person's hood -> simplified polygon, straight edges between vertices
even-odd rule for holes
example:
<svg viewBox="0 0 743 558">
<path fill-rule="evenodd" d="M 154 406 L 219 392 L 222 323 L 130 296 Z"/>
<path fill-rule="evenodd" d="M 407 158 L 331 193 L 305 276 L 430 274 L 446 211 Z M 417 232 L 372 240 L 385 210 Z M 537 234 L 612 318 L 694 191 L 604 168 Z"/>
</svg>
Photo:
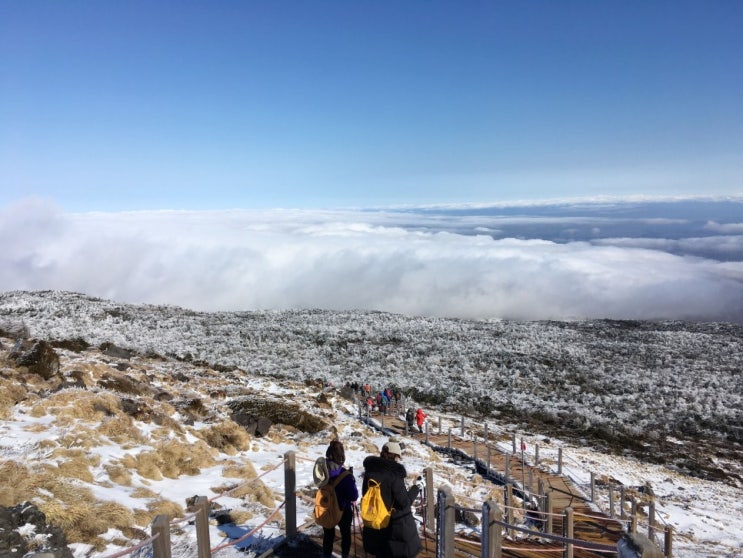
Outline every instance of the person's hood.
<svg viewBox="0 0 743 558">
<path fill-rule="evenodd" d="M 365 471 L 374 472 L 381 472 L 386 471 L 391 473 L 394 475 L 404 479 L 407 475 L 405 467 L 400 463 L 391 460 L 376 456 L 369 456 L 364 460 L 363 465 Z"/>
</svg>

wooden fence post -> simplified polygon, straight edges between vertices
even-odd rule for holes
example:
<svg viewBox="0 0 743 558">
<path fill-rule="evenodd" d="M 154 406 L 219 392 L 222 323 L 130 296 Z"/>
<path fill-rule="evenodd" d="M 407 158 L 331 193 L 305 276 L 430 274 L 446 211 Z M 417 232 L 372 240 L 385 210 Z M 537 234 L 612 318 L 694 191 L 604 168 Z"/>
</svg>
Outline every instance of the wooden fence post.
<svg viewBox="0 0 743 558">
<path fill-rule="evenodd" d="M 592 503 L 595 502 L 595 475 L 593 471 L 591 471 L 590 474 L 590 500 Z"/>
<path fill-rule="evenodd" d="M 442 433 L 442 419 L 440 415 L 438 418 L 438 435 L 441 435 Z"/>
<path fill-rule="evenodd" d="M 487 468 L 489 474 L 491 467 L 491 449 L 490 445 L 487 445 Z"/>
<path fill-rule="evenodd" d="M 512 438 L 512 453 L 515 454 L 517 453 L 517 446 L 516 435 L 517 434 L 513 433 Z"/>
<path fill-rule="evenodd" d="M 464 416 L 461 416 L 460 422 L 461 430 L 461 437 L 464 438 L 465 432 L 465 421 Z"/>
<path fill-rule="evenodd" d="M 630 533 L 637 533 L 637 500 L 634 498 L 632 498 L 631 503 L 631 512 L 630 529 Z"/>
<path fill-rule="evenodd" d="M 477 436 L 476 432 L 473 431 L 473 457 L 475 462 L 476 462 L 478 458 L 477 451 Z"/>
<path fill-rule="evenodd" d="M 425 441 L 427 445 L 429 442 L 429 436 L 430 424 L 428 421 L 424 424 L 426 425 L 425 436 Z"/>
<path fill-rule="evenodd" d="M 624 507 L 625 499 L 625 490 L 624 485 L 620 485 L 620 519 L 625 519 L 625 511 Z"/>
<path fill-rule="evenodd" d="M 423 469 L 426 493 L 425 498 L 426 496 L 425 523 L 428 528 L 434 527 L 435 519 L 435 503 L 434 494 L 433 471 L 431 467 Z"/>
<path fill-rule="evenodd" d="M 157 536 L 152 544 L 153 550 L 153 558 L 171 558 L 170 528 L 169 523 L 169 517 L 166 515 L 156 515 L 151 524 L 151 534 L 153 537 Z"/>
<path fill-rule="evenodd" d="M 506 521 L 509 525 L 513 525 L 513 497 L 512 484 L 508 481 L 505 487 L 505 492 L 504 501 L 506 508 L 505 513 Z M 510 533 L 510 529 L 507 528 L 507 532 Z"/>
<path fill-rule="evenodd" d="M 672 558 L 673 556 L 672 541 L 672 537 L 673 529 L 671 525 L 666 525 L 665 529 L 664 546 L 664 554 L 665 558 Z"/>
<path fill-rule="evenodd" d="M 451 489 L 449 486 L 444 486 L 439 489 L 437 499 L 439 508 L 438 515 L 438 533 L 436 553 L 437 558 L 454 558 L 454 550 L 455 504 Z"/>
<path fill-rule="evenodd" d="M 451 451 L 451 438 L 452 434 L 451 429 L 450 427 L 448 430 L 448 439 L 447 446 L 449 451 Z"/>
<path fill-rule="evenodd" d="M 652 498 L 649 504 L 648 515 L 648 537 L 652 542 L 654 538 L 655 528 L 655 515 L 656 509 L 655 500 Z"/>
<path fill-rule="evenodd" d="M 550 490 L 546 495 L 546 500 L 545 509 L 547 516 L 547 523 L 546 532 L 552 534 L 553 532 L 553 514 L 552 516 L 553 511 L 552 496 L 553 492 Z"/>
<path fill-rule="evenodd" d="M 558 468 L 557 473 L 558 475 L 562 475 L 562 447 L 558 448 Z"/>
<path fill-rule="evenodd" d="M 483 503 L 482 516 L 482 525 L 481 558 L 502 558 L 502 530 L 501 525 L 496 522 L 502 521 L 502 512 L 497 504 L 491 500 Z"/>
<path fill-rule="evenodd" d="M 510 454 L 509 454 L 505 456 L 505 472 L 504 470 L 505 475 L 505 479 L 506 483 L 510 477 Z"/>
<path fill-rule="evenodd" d="M 296 501 L 296 463 L 295 452 L 290 450 L 284 454 L 285 462 L 284 466 L 285 508 L 285 512 L 286 538 L 293 538 L 297 533 L 297 523 L 296 512 L 297 508 Z"/>
<path fill-rule="evenodd" d="M 197 510 L 195 517 L 195 527 L 197 539 L 197 544 L 198 558 L 210 558 L 211 554 L 211 550 L 209 528 L 209 502 L 207 497 L 203 496 L 197 496 L 194 505 Z"/>
<path fill-rule="evenodd" d="M 564 520 L 566 527 L 566 534 L 565 536 L 569 539 L 573 539 L 574 535 L 574 517 L 573 510 L 570 506 L 563 511 L 565 515 Z M 566 545 L 566 558 L 574 558 L 574 546 L 572 542 L 568 542 Z"/>
<path fill-rule="evenodd" d="M 613 486 L 610 485 L 608 489 L 609 491 L 609 517 L 614 519 L 615 515 L 614 492 Z"/>
<path fill-rule="evenodd" d="M 539 463 L 539 445 L 535 443 L 534 467 L 538 467 Z"/>
</svg>

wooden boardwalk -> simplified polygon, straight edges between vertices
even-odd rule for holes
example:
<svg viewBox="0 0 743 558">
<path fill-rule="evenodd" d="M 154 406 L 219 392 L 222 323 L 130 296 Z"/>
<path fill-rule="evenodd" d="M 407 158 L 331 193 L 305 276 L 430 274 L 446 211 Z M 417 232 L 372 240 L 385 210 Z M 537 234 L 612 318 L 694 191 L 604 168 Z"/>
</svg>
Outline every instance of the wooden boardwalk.
<svg viewBox="0 0 743 558">
<path fill-rule="evenodd" d="M 541 483 L 546 493 L 550 493 L 552 512 L 552 534 L 563 537 L 563 513 L 568 508 L 573 509 L 574 525 L 573 538 L 615 547 L 624 532 L 623 525 L 619 520 L 611 518 L 590 504 L 580 489 L 568 477 L 525 463 L 523 467 L 521 460 L 500 450 L 491 442 L 488 447 L 483 440 L 465 440 L 453 433 L 438 434 L 429 429 L 428 444 L 438 448 L 449 448 L 469 458 L 476 456 L 481 465 L 488 462 L 488 448 L 490 470 L 503 475 L 508 459 L 509 477 L 521 490 L 522 480 L 526 480 L 528 493 L 537 494 L 533 488 Z M 503 557 L 539 558 L 555 556 L 562 557 L 563 544 L 540 537 L 538 531 L 533 531 L 533 535 L 515 532 L 503 538 Z M 399 436 L 401 440 L 411 444 L 413 440 L 425 443 L 427 435 L 418 433 L 406 433 L 405 422 L 396 416 L 387 415 L 384 419 L 385 431 Z M 475 535 L 456 532 L 455 554 L 457 558 L 480 556 L 479 536 Z M 419 558 L 435 558 L 436 541 L 433 531 L 434 527 L 430 526 Z M 574 548 L 574 558 L 588 558 L 614 556 L 610 552 L 578 548 L 578 544 Z M 364 556 L 360 530 L 354 529 L 356 539 L 350 556 Z M 379 424 L 381 417 L 375 413 L 371 418 Z M 339 536 L 336 541 L 336 551 L 340 557 Z"/>
</svg>

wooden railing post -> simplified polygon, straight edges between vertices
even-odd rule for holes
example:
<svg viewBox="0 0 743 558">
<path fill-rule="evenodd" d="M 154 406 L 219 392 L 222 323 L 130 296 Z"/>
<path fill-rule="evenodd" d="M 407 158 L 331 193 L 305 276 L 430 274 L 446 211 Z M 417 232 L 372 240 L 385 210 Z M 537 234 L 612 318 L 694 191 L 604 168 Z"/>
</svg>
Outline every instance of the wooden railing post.
<svg viewBox="0 0 743 558">
<path fill-rule="evenodd" d="M 476 462 L 478 458 L 477 451 L 477 436 L 476 432 L 473 431 L 473 457 L 475 462 Z"/>
<path fill-rule="evenodd" d="M 625 498 L 625 490 L 624 485 L 620 485 L 620 519 L 625 519 L 625 512 L 624 508 Z"/>
<path fill-rule="evenodd" d="M 536 444 L 535 445 L 534 465 L 536 467 L 540 466 L 539 465 L 539 446 L 540 445 Z"/>
<path fill-rule="evenodd" d="M 439 489 L 437 499 L 439 508 L 438 515 L 438 534 L 436 552 L 437 558 L 454 558 L 455 508 L 454 498 L 450 487 L 444 486 Z"/>
<path fill-rule="evenodd" d="M 590 500 L 592 503 L 595 502 L 595 475 L 593 471 L 591 471 L 590 474 Z"/>
<path fill-rule="evenodd" d="M 197 496 L 194 505 L 196 509 L 195 522 L 195 527 L 197 539 L 197 544 L 198 558 L 210 558 L 211 554 L 211 549 L 209 527 L 209 502 L 207 497 L 203 496 Z"/>
<path fill-rule="evenodd" d="M 463 415 L 462 415 L 460 420 L 461 434 L 460 434 L 462 438 L 464 438 L 465 432 L 465 420 Z"/>
<path fill-rule="evenodd" d="M 666 525 L 665 529 L 664 546 L 664 554 L 665 558 L 672 558 L 673 556 L 672 542 L 673 534 L 673 529 L 671 525 Z"/>
<path fill-rule="evenodd" d="M 655 528 L 655 507 L 656 507 L 654 498 L 649 502 L 648 517 L 648 537 L 652 542 L 654 538 Z"/>
<path fill-rule="evenodd" d="M 440 415 L 438 418 L 438 435 L 441 435 L 442 433 L 442 419 Z"/>
<path fill-rule="evenodd" d="M 513 433 L 512 438 L 512 453 L 515 454 L 517 453 L 517 444 L 516 435 L 517 434 Z"/>
<path fill-rule="evenodd" d="M 448 430 L 448 436 L 447 447 L 450 452 L 451 450 L 452 444 L 451 446 L 452 431 L 450 427 Z"/>
<path fill-rule="evenodd" d="M 502 512 L 497 504 L 491 500 L 483 503 L 482 520 L 482 525 L 481 558 L 502 558 L 502 531 L 501 526 L 498 522 L 502 521 Z"/>
<path fill-rule="evenodd" d="M 489 444 L 487 446 L 487 468 L 489 474 L 491 467 L 491 448 Z"/>
<path fill-rule="evenodd" d="M 153 558 L 171 558 L 170 528 L 169 521 L 169 517 L 166 515 L 156 515 L 151 524 L 151 535 L 155 538 L 152 544 L 153 552 Z"/>
<path fill-rule="evenodd" d="M 565 515 L 564 520 L 566 528 L 566 534 L 565 536 L 569 539 L 573 539 L 574 535 L 574 517 L 573 510 L 570 506 L 563 511 Z M 566 558 L 574 558 L 574 546 L 572 542 L 568 542 L 566 545 Z"/>
<path fill-rule="evenodd" d="M 560 446 L 558 449 L 558 468 L 557 473 L 558 475 L 562 475 L 562 460 L 563 462 L 562 455 L 562 449 Z"/>
<path fill-rule="evenodd" d="M 547 523 L 546 524 L 546 533 L 553 534 L 553 514 L 552 491 L 550 490 L 546 495 L 546 502 L 545 507 Z"/>
<path fill-rule="evenodd" d="M 631 510 L 630 529 L 630 533 L 637 533 L 637 500 L 634 498 L 632 498 L 631 503 Z"/>
<path fill-rule="evenodd" d="M 431 467 L 423 469 L 426 493 L 425 496 L 426 500 L 425 519 L 426 519 L 425 523 L 428 528 L 434 527 L 435 517 L 435 503 L 434 494 L 433 471 Z"/>
<path fill-rule="evenodd" d="M 511 526 L 514 523 L 513 518 L 513 497 L 512 484 L 509 482 L 507 482 L 504 488 L 505 488 L 504 503 L 506 507 L 505 513 L 506 523 Z M 507 528 L 507 533 L 510 533 L 510 529 Z"/>
<path fill-rule="evenodd" d="M 426 444 L 430 443 L 429 442 L 429 437 L 430 423 L 428 422 L 426 422 L 425 439 Z"/>
<path fill-rule="evenodd" d="M 505 480 L 507 483 L 510 477 L 510 459 L 511 455 L 507 454 L 505 457 L 505 470 L 504 472 L 505 476 Z"/>
<path fill-rule="evenodd" d="M 286 537 L 291 538 L 297 534 L 297 522 L 296 513 L 297 509 L 296 498 L 296 460 L 294 451 L 289 451 L 284 454 L 285 461 L 284 465 L 285 513 Z"/>
<path fill-rule="evenodd" d="M 609 489 L 609 517 L 614 519 L 615 515 L 614 492 L 613 486 L 610 485 L 608 491 Z"/>
</svg>

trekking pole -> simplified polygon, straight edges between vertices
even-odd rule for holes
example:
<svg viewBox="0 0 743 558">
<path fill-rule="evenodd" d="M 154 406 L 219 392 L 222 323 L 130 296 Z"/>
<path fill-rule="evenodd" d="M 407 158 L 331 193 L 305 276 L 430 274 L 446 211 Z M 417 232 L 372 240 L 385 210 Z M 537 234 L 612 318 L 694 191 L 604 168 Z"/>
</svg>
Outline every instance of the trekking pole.
<svg viewBox="0 0 743 558">
<path fill-rule="evenodd" d="M 426 508 L 426 503 L 424 497 L 425 491 L 421 490 L 420 492 L 421 506 L 422 522 L 423 528 L 423 532 L 424 550 L 427 555 L 428 552 L 427 548 L 427 544 L 426 515 L 427 517 Z"/>
<path fill-rule="evenodd" d="M 354 557 L 357 558 L 358 554 L 357 551 L 356 528 L 356 507 L 355 502 L 351 502 L 352 510 L 352 532 L 354 544 Z"/>
</svg>

